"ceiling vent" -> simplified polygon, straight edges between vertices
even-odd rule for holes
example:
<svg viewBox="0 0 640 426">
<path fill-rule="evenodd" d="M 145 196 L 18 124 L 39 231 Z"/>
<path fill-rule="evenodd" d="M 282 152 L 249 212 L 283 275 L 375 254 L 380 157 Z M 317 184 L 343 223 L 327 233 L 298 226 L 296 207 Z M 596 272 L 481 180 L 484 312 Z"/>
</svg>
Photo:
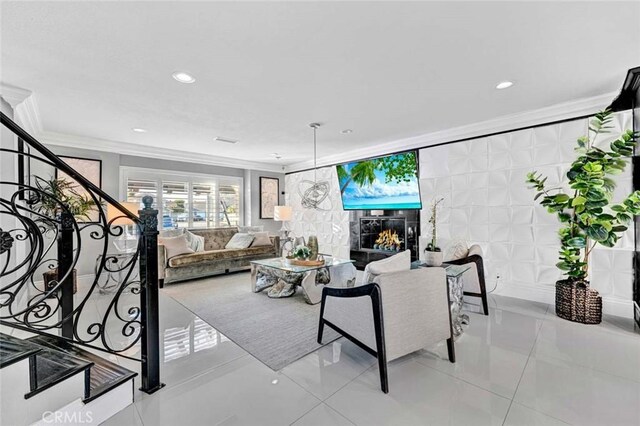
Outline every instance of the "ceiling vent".
<svg viewBox="0 0 640 426">
<path fill-rule="evenodd" d="M 237 140 L 221 137 L 214 137 L 214 141 L 226 143 L 231 144 L 235 144 L 239 141 Z"/>
</svg>

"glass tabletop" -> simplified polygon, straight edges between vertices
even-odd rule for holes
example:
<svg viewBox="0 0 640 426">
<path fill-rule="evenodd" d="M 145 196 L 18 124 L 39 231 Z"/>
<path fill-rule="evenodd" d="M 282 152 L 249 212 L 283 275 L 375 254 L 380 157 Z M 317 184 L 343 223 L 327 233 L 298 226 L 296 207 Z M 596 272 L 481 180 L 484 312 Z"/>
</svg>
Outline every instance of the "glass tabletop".
<svg viewBox="0 0 640 426">
<path fill-rule="evenodd" d="M 446 264 L 446 263 L 442 265 L 445 269 L 447 276 L 447 277 L 456 278 L 458 277 L 471 268 L 471 266 L 467 265 L 462 265 Z"/>
<path fill-rule="evenodd" d="M 442 266 L 445 270 L 447 277 L 454 278 L 458 277 L 471 268 L 471 266 L 467 265 L 458 265 L 443 263 Z M 422 261 L 415 261 L 411 263 L 411 268 L 413 269 L 421 267 L 429 267 Z"/>
<path fill-rule="evenodd" d="M 282 257 L 278 258 L 264 259 L 251 261 L 250 264 L 278 269 L 290 272 L 305 272 L 319 269 L 327 267 L 332 267 L 355 262 L 354 260 L 346 259 L 340 259 L 338 258 L 325 256 L 325 261 L 324 265 L 314 266 L 288 265 Z"/>
</svg>

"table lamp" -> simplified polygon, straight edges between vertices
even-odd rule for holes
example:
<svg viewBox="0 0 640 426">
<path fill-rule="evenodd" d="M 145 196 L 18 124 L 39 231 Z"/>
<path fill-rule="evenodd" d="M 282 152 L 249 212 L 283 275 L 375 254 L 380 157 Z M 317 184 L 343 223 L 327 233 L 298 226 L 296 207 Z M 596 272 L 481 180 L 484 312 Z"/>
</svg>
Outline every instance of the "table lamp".
<svg viewBox="0 0 640 426">
<path fill-rule="evenodd" d="M 290 231 L 286 223 L 292 219 L 292 208 L 289 206 L 274 206 L 274 220 L 283 222 L 280 231 L 285 240 L 288 240 Z"/>
<path fill-rule="evenodd" d="M 135 224 L 135 222 L 114 205 L 108 204 L 107 207 L 107 219 L 110 226 L 122 226 L 125 231 L 113 241 L 116 248 L 123 253 L 130 253 L 136 251 L 138 242 L 136 236 L 129 231 L 129 226 Z M 139 203 L 133 202 L 119 202 L 123 207 L 137 217 L 138 217 Z"/>
</svg>

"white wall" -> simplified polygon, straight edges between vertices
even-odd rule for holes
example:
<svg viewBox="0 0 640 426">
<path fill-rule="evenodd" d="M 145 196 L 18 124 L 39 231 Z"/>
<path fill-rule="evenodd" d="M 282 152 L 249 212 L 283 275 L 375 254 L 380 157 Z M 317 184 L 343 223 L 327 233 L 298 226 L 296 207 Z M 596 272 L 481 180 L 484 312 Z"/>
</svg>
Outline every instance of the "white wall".
<svg viewBox="0 0 640 426">
<path fill-rule="evenodd" d="M 324 180 L 330 183 L 330 195 L 323 205 L 326 210 L 316 210 L 306 209 L 301 206 L 300 184 L 304 180 L 314 181 L 314 171 L 309 171 L 286 175 L 285 180 L 286 195 L 285 193 L 286 204 L 292 206 L 293 214 L 293 219 L 289 225 L 293 236 L 302 236 L 306 238 L 310 235 L 316 235 L 318 239 L 320 252 L 343 258 L 349 258 L 349 214 L 343 210 L 335 167 L 318 168 L 317 175 L 318 181 Z"/>
<path fill-rule="evenodd" d="M 445 197 L 439 218 L 439 237 L 442 247 L 457 239 L 480 244 L 485 251 L 486 273 L 489 288 L 493 288 L 499 273 L 497 293 L 516 297 L 553 303 L 555 281 L 562 276 L 556 268 L 559 244 L 557 235 L 558 223 L 555 217 L 533 201 L 534 192 L 525 185 L 525 174 L 533 169 L 549 176 L 549 184 L 560 182 L 575 157 L 574 149 L 576 138 L 586 133 L 587 120 L 583 119 L 435 147 L 420 149 L 420 182 L 423 205 L 421 220 L 422 238 L 430 236 L 428 207 L 435 197 Z M 326 213 L 302 209 L 297 188 L 300 180 L 313 178 L 313 171 L 286 175 L 287 202 L 294 208 L 293 230 L 295 235 L 317 234 L 324 248 L 341 257 L 349 253 L 348 228 L 348 214 L 342 210 L 334 167 L 319 169 L 319 174 L 332 183 L 332 209 Z M 603 294 L 605 312 L 631 317 L 633 233 L 631 228 L 613 249 L 598 247 L 592 257 L 592 286 Z M 631 167 L 618 177 L 617 200 L 632 191 Z M 616 128 L 612 135 L 621 129 L 631 128 L 631 113 L 616 115 Z M 611 141 L 609 136 L 598 143 Z"/>
<path fill-rule="evenodd" d="M 549 177 L 548 184 L 553 187 L 562 180 L 575 156 L 576 139 L 587 132 L 587 119 L 574 121 L 420 150 L 421 194 L 426 208 L 436 196 L 445 198 L 439 222 L 438 232 L 444 246 L 451 241 L 462 240 L 480 244 L 485 252 L 488 286 L 493 287 L 499 274 L 497 293 L 553 303 L 555 281 L 562 276 L 554 266 L 558 259 L 558 220 L 533 200 L 534 191 L 527 188 L 525 177 L 529 171 L 536 170 Z M 633 233 L 631 228 L 613 249 L 600 247 L 593 251 L 591 285 L 603 295 L 606 311 L 620 315 L 631 315 Z M 618 177 L 617 200 L 632 191 L 631 167 Z M 616 128 L 612 134 L 631 127 L 631 114 L 617 114 L 615 122 Z M 430 235 L 428 209 L 422 211 L 422 236 Z M 613 137 L 606 137 L 597 143 L 607 145 Z"/>
</svg>

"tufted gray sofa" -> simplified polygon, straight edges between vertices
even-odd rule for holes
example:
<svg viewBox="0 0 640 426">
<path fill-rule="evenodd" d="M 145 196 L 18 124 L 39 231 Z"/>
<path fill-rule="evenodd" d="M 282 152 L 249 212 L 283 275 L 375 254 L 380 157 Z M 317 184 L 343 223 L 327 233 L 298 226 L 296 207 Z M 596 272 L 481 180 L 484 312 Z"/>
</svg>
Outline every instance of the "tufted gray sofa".
<svg viewBox="0 0 640 426">
<path fill-rule="evenodd" d="M 204 277 L 231 270 L 250 266 L 250 261 L 260 259 L 278 257 L 278 248 L 280 244 L 279 237 L 270 237 L 273 245 L 267 246 L 250 247 L 245 249 L 226 249 L 225 247 L 234 234 L 238 233 L 238 228 L 227 228 L 191 229 L 191 233 L 204 237 L 204 251 L 180 255 L 167 259 L 164 245 L 158 244 L 158 257 L 159 281 L 161 289 L 164 284 Z"/>
</svg>

